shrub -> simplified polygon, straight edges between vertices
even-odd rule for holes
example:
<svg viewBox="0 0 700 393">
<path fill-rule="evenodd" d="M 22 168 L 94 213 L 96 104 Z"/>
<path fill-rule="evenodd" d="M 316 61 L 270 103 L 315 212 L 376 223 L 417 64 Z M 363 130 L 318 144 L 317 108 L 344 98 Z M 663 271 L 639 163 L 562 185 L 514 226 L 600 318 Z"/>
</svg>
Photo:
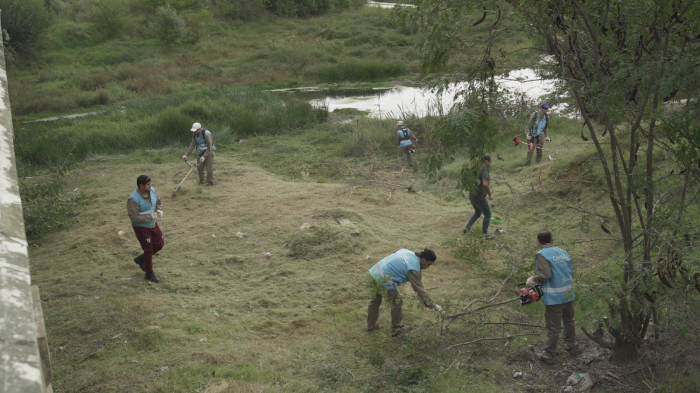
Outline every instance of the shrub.
<svg viewBox="0 0 700 393">
<path fill-rule="evenodd" d="M 77 205 L 86 201 L 76 192 L 66 196 L 64 192 L 66 184 L 64 179 L 67 175 L 64 165 L 51 172 L 45 181 L 38 183 L 30 183 L 27 179 L 20 180 L 20 190 L 26 234 L 28 241 L 36 240 L 44 234 L 66 229 Z"/>
<path fill-rule="evenodd" d="M 184 41 L 188 34 L 189 30 L 184 20 L 179 16 L 174 8 L 168 4 L 157 8 L 154 21 L 153 19 L 151 26 L 159 42 L 167 46 L 175 44 L 178 45 Z"/>
<path fill-rule="evenodd" d="M 263 0 L 222 0 L 217 2 L 216 10 L 219 15 L 225 19 L 249 21 L 258 19 L 265 13 L 265 4 Z"/>
<path fill-rule="evenodd" d="M 126 32 L 130 31 L 131 17 L 129 14 L 129 4 L 124 0 L 110 0 L 100 2 L 98 7 L 92 15 L 91 19 L 96 26 L 98 34 L 104 39 L 110 39 L 117 38 Z"/>
<path fill-rule="evenodd" d="M 0 4 L 2 6 L 1 19 L 2 28 L 7 30 L 10 40 L 6 44 L 15 52 L 20 55 L 28 53 L 33 47 L 39 36 L 47 30 L 52 21 L 52 17 L 48 11 L 44 6 L 43 0 L 3 0 Z"/>
</svg>

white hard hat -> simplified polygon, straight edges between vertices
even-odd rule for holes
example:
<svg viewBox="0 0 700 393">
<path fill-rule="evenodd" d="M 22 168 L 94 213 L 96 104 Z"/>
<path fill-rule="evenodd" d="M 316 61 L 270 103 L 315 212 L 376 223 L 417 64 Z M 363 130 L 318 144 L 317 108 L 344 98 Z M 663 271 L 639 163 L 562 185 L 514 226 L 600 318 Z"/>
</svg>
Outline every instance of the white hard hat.
<svg viewBox="0 0 700 393">
<path fill-rule="evenodd" d="M 404 125 L 403 121 L 398 121 L 396 125 L 398 126 L 402 126 Z"/>
<path fill-rule="evenodd" d="M 201 128 L 201 124 L 196 122 L 197 123 L 193 123 L 191 130 L 193 132 L 194 132 Z"/>
</svg>

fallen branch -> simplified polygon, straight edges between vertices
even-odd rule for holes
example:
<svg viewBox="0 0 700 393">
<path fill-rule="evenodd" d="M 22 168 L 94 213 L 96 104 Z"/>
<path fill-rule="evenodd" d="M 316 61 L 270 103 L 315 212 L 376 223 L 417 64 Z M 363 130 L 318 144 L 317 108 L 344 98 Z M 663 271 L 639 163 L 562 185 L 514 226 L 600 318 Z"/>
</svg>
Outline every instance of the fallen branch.
<svg viewBox="0 0 700 393">
<path fill-rule="evenodd" d="M 509 340 L 515 337 L 524 336 L 528 336 L 539 335 L 539 333 L 523 333 L 521 334 L 511 335 L 503 337 L 492 337 L 482 338 L 462 343 L 455 344 L 446 348 L 440 353 L 443 353 L 453 348 L 457 347 L 471 344 L 484 341 L 508 340 Z"/>
</svg>

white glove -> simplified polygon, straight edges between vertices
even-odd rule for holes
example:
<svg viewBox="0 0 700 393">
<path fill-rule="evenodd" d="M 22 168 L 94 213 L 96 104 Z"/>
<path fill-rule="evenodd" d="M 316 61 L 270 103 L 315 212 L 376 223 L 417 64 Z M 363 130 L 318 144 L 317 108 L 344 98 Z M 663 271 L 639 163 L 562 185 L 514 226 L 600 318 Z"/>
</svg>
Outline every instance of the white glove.
<svg viewBox="0 0 700 393">
<path fill-rule="evenodd" d="M 545 138 L 546 142 L 550 142 L 551 141 L 549 137 L 547 137 Z"/>
<path fill-rule="evenodd" d="M 526 133 L 526 137 L 529 142 L 532 138 L 530 133 L 528 133 L 530 132 Z"/>
<path fill-rule="evenodd" d="M 440 305 L 436 304 L 434 304 L 433 310 L 434 310 L 441 315 L 444 315 L 444 311 Z"/>
<path fill-rule="evenodd" d="M 527 287 L 534 287 L 536 284 L 537 286 L 537 280 L 536 276 L 532 276 L 527 279 L 526 284 Z"/>
<path fill-rule="evenodd" d="M 187 160 L 187 156 L 186 155 L 182 155 L 184 156 L 181 156 L 181 159 L 185 161 Z"/>
<path fill-rule="evenodd" d="M 202 163 L 205 161 L 205 157 L 203 155 L 201 158 L 200 156 L 199 162 Z"/>
<path fill-rule="evenodd" d="M 158 218 L 163 218 L 163 212 L 162 210 L 158 210 L 156 213 Z"/>
</svg>

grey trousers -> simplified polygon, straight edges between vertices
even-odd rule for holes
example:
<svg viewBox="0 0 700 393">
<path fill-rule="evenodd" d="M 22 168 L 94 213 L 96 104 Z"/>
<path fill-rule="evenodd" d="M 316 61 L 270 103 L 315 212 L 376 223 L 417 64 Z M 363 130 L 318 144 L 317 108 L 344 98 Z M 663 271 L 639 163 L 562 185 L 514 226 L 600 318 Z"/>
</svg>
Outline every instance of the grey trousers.
<svg viewBox="0 0 700 393">
<path fill-rule="evenodd" d="M 408 147 L 412 145 L 408 145 L 406 146 L 400 146 L 398 147 L 397 160 L 397 165 L 398 169 L 402 169 L 402 154 L 405 154 L 407 158 L 408 165 L 412 167 L 413 165 L 411 155 L 408 151 Z"/>
<path fill-rule="evenodd" d="M 536 163 L 540 163 L 542 156 L 543 149 L 545 138 L 543 134 L 538 136 L 532 137 L 531 141 L 534 145 L 532 150 L 528 148 L 525 165 L 530 165 L 534 149 L 536 152 Z"/>
<path fill-rule="evenodd" d="M 204 163 L 200 163 L 197 167 L 199 176 L 199 180 L 203 185 L 204 181 L 204 169 L 206 168 L 207 173 L 206 180 L 207 183 L 213 185 L 213 172 L 214 152 L 212 151 L 209 156 L 205 159 Z"/>
<path fill-rule="evenodd" d="M 402 300 L 399 295 L 398 290 L 386 290 L 387 297 L 391 305 L 391 330 L 394 331 L 403 327 L 402 316 Z M 379 328 L 378 320 L 379 316 L 379 309 L 382 302 L 382 295 L 379 293 L 369 302 L 367 320 L 367 330 L 370 331 L 375 330 Z"/>
<path fill-rule="evenodd" d="M 543 358 L 554 359 L 559 338 L 559 334 L 562 328 L 562 320 L 564 331 L 564 347 L 569 352 L 577 350 L 577 345 L 575 339 L 574 307 L 573 301 L 567 303 L 545 306 L 545 323 L 548 335 L 544 345 L 544 349 Z"/>
</svg>

